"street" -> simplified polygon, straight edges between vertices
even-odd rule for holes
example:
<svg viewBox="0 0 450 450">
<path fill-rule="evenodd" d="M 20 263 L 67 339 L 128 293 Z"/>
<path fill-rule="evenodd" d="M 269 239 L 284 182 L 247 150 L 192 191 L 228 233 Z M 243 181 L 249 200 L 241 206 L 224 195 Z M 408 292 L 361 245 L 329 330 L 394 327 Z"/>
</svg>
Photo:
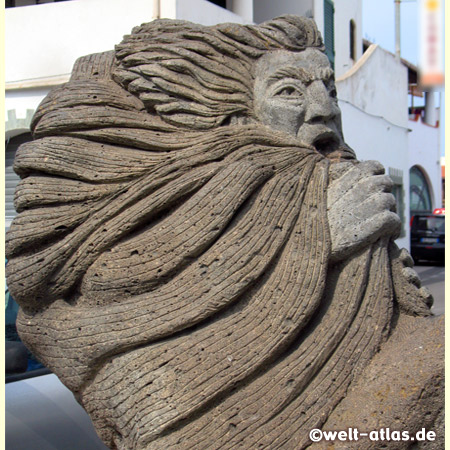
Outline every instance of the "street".
<svg viewBox="0 0 450 450">
<path fill-rule="evenodd" d="M 434 304 L 431 311 L 436 315 L 444 314 L 445 298 L 445 266 L 436 266 L 431 263 L 422 263 L 424 262 L 414 266 L 414 270 L 418 273 L 422 282 L 422 286 L 426 286 L 431 292 L 434 298 Z"/>
</svg>

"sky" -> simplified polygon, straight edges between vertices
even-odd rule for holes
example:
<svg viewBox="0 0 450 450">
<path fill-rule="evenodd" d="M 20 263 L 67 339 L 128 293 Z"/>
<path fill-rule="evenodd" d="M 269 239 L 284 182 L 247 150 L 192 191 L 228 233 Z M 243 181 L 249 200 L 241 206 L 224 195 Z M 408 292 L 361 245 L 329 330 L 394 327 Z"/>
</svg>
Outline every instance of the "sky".
<svg viewBox="0 0 450 450">
<path fill-rule="evenodd" d="M 389 51 L 395 54 L 395 7 L 394 0 L 363 0 L 363 37 L 379 45 Z M 419 0 L 402 0 L 400 10 L 401 22 L 401 57 L 416 65 L 418 62 L 418 35 L 419 27 L 418 14 Z"/>
<path fill-rule="evenodd" d="M 362 0 L 363 29 L 362 33 L 364 38 L 379 45 L 389 51 L 395 54 L 395 5 L 394 0 Z M 400 8 L 401 44 L 401 57 L 416 65 L 419 63 L 419 4 L 420 0 L 402 0 Z M 441 155 L 444 156 L 444 123 L 445 105 L 443 101 L 442 107 L 440 124 L 441 142 Z M 439 97 L 436 93 L 436 105 L 439 105 Z"/>
</svg>

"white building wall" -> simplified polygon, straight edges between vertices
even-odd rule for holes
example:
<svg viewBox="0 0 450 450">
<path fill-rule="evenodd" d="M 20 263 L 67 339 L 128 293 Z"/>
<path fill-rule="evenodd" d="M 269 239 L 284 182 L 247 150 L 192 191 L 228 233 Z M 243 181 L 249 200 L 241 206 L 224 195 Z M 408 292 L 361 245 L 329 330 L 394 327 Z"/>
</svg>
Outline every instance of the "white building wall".
<svg viewBox="0 0 450 450">
<path fill-rule="evenodd" d="M 73 64 L 78 57 L 92 53 L 112 50 L 122 39 L 125 34 L 129 34 L 134 26 L 151 21 L 155 16 L 153 0 L 74 0 L 70 1 L 5 9 L 5 34 L 7 44 L 5 50 L 5 81 L 8 83 L 70 74 Z M 204 0 L 161 0 L 160 17 L 190 20 L 207 25 L 230 21 L 243 22 L 242 18 L 225 9 Z"/>
<path fill-rule="evenodd" d="M 371 45 L 356 64 L 347 72 L 336 80 L 339 87 L 338 91 L 339 97 L 351 103 L 369 114 L 381 117 L 395 125 L 407 128 L 408 124 L 407 106 L 408 102 L 408 89 L 407 68 L 390 53 L 375 45 Z"/>
<path fill-rule="evenodd" d="M 226 0 L 226 8 L 244 19 L 246 22 L 250 23 L 254 22 L 254 6 L 259 6 L 253 4 L 259 0 Z"/>
<path fill-rule="evenodd" d="M 335 74 L 336 78 L 340 77 L 351 68 L 362 55 L 362 2 L 359 0 L 346 0 L 344 1 L 335 1 Z M 354 61 L 350 57 L 350 22 L 352 19 L 355 24 L 355 41 L 356 57 Z"/>
<path fill-rule="evenodd" d="M 345 141 L 356 153 L 358 160 L 365 161 L 372 160 L 376 160 L 382 163 L 388 175 L 390 168 L 401 170 L 403 175 L 404 211 L 402 219 L 404 236 L 396 241 L 400 248 L 410 248 L 409 241 L 410 237 L 409 230 L 409 185 L 408 130 L 402 127 L 395 127 L 391 124 L 378 117 L 372 116 L 346 102 L 340 101 L 339 105 L 341 109 L 343 117 L 343 130 Z"/>
<path fill-rule="evenodd" d="M 130 33 L 132 27 L 153 19 L 153 2 L 148 0 L 74 0 L 65 2 L 61 2 L 5 9 L 5 32 L 6 40 L 5 57 L 6 61 L 5 78 L 6 83 L 16 81 L 70 74 L 73 64 L 77 58 L 83 55 L 110 50 L 122 40 L 123 35 Z"/>
<path fill-rule="evenodd" d="M 381 162 L 389 174 L 389 168 L 402 172 L 404 213 L 402 218 L 404 236 L 397 240 L 399 246 L 409 249 L 409 172 L 408 137 L 409 133 L 407 115 L 407 69 L 389 53 L 376 46 L 371 46 L 353 68 L 343 76 L 336 80 L 339 103 L 343 118 L 343 129 L 345 141 L 354 149 L 359 160 L 377 160 Z"/>
<path fill-rule="evenodd" d="M 313 11 L 313 17 L 322 36 L 323 38 L 324 30 L 324 0 L 314 0 Z"/>
<path fill-rule="evenodd" d="M 135 25 L 152 20 L 153 14 L 153 2 L 146 0 L 75 0 L 5 9 L 5 71 L 6 91 L 5 98 L 6 136 L 11 137 L 18 133 L 23 127 L 24 122 L 29 127 L 30 117 L 29 111 L 34 111 L 52 87 L 67 81 L 75 61 L 80 56 L 92 53 L 110 50 L 122 40 L 123 35 L 128 34 Z"/>
<path fill-rule="evenodd" d="M 224 8 L 219 7 L 205 0 L 176 0 L 175 18 L 195 22 L 204 25 L 209 26 L 221 23 L 231 22 L 240 23 L 251 23 L 251 21 L 232 12 Z M 250 14 L 251 7 L 245 10 L 246 14 Z M 163 15 L 163 6 L 162 9 L 162 17 L 170 17 Z M 164 0 L 162 0 L 162 5 L 164 5 Z"/>
</svg>

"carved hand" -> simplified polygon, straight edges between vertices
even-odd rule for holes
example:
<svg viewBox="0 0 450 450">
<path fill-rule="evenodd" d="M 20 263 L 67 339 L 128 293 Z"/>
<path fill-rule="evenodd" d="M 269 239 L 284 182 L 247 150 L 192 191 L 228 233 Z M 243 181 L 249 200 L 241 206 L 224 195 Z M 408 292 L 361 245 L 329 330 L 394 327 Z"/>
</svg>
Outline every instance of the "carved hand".
<svg viewBox="0 0 450 450">
<path fill-rule="evenodd" d="M 395 211 L 395 197 L 391 194 L 392 184 L 391 179 L 385 175 L 383 166 L 374 160 L 355 164 L 351 162 L 332 164 L 330 170 L 330 183 L 328 191 L 328 215 L 332 245 L 332 261 L 337 262 L 358 250 L 373 243 L 381 237 L 398 237 L 401 227 L 401 222 Z"/>
</svg>

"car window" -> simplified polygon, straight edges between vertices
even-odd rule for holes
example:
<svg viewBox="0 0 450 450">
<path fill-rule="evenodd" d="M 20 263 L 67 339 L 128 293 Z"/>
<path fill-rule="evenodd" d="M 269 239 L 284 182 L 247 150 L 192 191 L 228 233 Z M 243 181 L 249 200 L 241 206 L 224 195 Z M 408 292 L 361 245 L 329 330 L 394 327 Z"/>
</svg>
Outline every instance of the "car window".
<svg viewBox="0 0 450 450">
<path fill-rule="evenodd" d="M 419 217 L 417 223 L 417 229 L 421 231 L 432 231 L 445 232 L 445 217 L 437 217 L 429 216 L 427 217 Z"/>
</svg>

